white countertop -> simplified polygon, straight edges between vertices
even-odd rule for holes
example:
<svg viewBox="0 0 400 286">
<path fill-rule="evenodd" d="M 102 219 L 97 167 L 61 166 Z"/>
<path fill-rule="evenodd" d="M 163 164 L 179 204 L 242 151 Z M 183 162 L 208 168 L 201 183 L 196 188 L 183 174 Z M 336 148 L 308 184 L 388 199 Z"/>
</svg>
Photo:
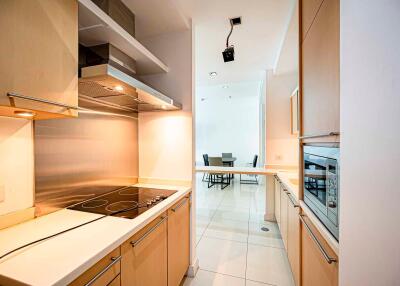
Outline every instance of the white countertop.
<svg viewBox="0 0 400 286">
<path fill-rule="evenodd" d="M 36 285 L 40 286 L 53 285 L 66 285 L 83 273 L 104 256 L 127 240 L 135 233 L 160 214 L 168 209 L 178 200 L 191 191 L 190 187 L 143 184 L 137 184 L 136 187 L 143 187 L 178 190 L 179 191 L 134 219 L 129 219 L 114 217 L 108 217 L 23 249 L 5 258 L 0 261 L 0 285 Z M 27 243 L 94 219 L 102 215 L 72 210 L 64 209 L 0 231 L 0 255 Z"/>
<path fill-rule="evenodd" d="M 287 189 L 293 196 L 297 201 L 298 203 L 299 199 L 299 188 L 298 184 L 299 176 L 298 171 L 279 171 L 278 170 L 277 175 L 281 181 L 286 187 Z M 297 183 L 294 182 L 294 180 L 297 180 Z"/>
</svg>

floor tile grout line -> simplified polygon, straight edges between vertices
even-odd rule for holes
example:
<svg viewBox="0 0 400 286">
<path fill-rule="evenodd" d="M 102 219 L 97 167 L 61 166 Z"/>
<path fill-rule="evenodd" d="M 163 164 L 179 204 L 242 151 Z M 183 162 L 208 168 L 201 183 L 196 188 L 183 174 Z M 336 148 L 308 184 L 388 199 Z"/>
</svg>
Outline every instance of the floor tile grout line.
<svg viewBox="0 0 400 286">
<path fill-rule="evenodd" d="M 248 259 L 249 242 L 250 228 L 250 209 L 249 207 L 248 222 L 248 231 L 247 236 L 246 251 L 246 255 L 245 272 L 245 286 L 247 285 L 247 275 Z"/>
<path fill-rule="evenodd" d="M 250 279 L 246 279 L 246 281 L 249 281 L 258 283 L 270 286 L 278 286 L 277 284 L 273 284 L 261 281 Z"/>
<path fill-rule="evenodd" d="M 198 244 L 199 244 L 203 237 L 210 224 L 214 217 L 222 202 L 224 197 L 225 197 L 226 193 L 224 193 L 217 207 L 214 211 L 207 225 L 201 235 L 199 240 L 196 245 L 196 248 Z"/>
<path fill-rule="evenodd" d="M 240 279 L 245 280 L 246 280 L 245 278 L 229 274 L 222 273 L 210 270 L 204 269 L 203 269 L 200 267 L 199 269 L 203 271 L 204 271 L 217 274 L 225 276 L 227 276 Z M 255 281 L 253 282 L 257 282 L 259 281 Z"/>
</svg>

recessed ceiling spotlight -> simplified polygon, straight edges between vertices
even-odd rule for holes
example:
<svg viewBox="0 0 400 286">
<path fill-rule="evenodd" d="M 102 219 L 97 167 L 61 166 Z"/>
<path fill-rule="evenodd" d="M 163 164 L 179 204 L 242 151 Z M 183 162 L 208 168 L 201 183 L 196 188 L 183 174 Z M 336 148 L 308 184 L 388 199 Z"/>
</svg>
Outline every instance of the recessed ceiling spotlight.
<svg viewBox="0 0 400 286">
<path fill-rule="evenodd" d="M 210 77 L 214 77 L 217 76 L 217 72 L 211 72 L 209 73 Z"/>
<path fill-rule="evenodd" d="M 34 112 L 26 111 L 14 111 L 14 114 L 17 116 L 25 118 L 33 118 L 36 114 Z"/>
<path fill-rule="evenodd" d="M 125 89 L 120 85 L 118 85 L 114 87 L 114 90 L 117 91 L 122 91 Z"/>
<path fill-rule="evenodd" d="M 230 87 L 227 85 L 223 85 L 222 88 L 224 89 L 228 89 Z"/>
<path fill-rule="evenodd" d="M 166 105 L 162 105 L 161 108 L 165 110 L 166 108 L 167 110 L 167 106 Z"/>
</svg>

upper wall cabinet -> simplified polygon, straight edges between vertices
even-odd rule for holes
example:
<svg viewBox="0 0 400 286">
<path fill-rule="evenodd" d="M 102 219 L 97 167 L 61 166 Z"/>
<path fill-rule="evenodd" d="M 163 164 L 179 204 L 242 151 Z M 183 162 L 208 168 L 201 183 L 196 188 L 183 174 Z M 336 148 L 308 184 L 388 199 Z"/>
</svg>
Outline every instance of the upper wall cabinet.
<svg viewBox="0 0 400 286">
<path fill-rule="evenodd" d="M 35 119 L 43 119 L 70 116 L 77 116 L 78 94 L 78 4 L 76 0 L 1 0 L 0 5 L 0 27 L 2 42 L 0 46 L 0 76 L 1 80 L 0 89 L 0 116 L 27 116 L 21 111 L 31 111 Z"/>
<path fill-rule="evenodd" d="M 297 87 L 294 92 L 292 94 L 290 98 L 291 112 L 291 134 L 296 135 L 299 133 L 299 126 L 300 122 L 299 117 L 300 117 L 299 100 L 299 92 Z"/>
<path fill-rule="evenodd" d="M 302 136 L 322 135 L 334 132 L 338 132 L 340 128 L 339 111 L 340 96 L 339 81 L 339 70 L 340 66 L 339 49 L 339 0 L 327 0 L 323 1 L 309 0 L 301 0 L 302 19 L 301 28 L 302 33 L 301 56 L 301 75 L 302 125 Z M 331 139 L 336 142 L 336 137 Z"/>
</svg>

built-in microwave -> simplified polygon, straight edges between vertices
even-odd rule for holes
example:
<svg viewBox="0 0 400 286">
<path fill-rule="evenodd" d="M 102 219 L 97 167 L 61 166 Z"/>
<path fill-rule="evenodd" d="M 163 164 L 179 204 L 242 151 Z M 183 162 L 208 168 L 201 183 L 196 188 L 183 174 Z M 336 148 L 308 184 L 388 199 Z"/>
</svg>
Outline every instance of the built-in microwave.
<svg viewBox="0 0 400 286">
<path fill-rule="evenodd" d="M 339 147 L 313 146 L 304 145 L 303 148 L 303 167 L 304 201 L 319 219 L 337 240 L 339 240 L 339 213 L 340 201 L 339 197 L 340 159 L 340 151 Z"/>
</svg>

